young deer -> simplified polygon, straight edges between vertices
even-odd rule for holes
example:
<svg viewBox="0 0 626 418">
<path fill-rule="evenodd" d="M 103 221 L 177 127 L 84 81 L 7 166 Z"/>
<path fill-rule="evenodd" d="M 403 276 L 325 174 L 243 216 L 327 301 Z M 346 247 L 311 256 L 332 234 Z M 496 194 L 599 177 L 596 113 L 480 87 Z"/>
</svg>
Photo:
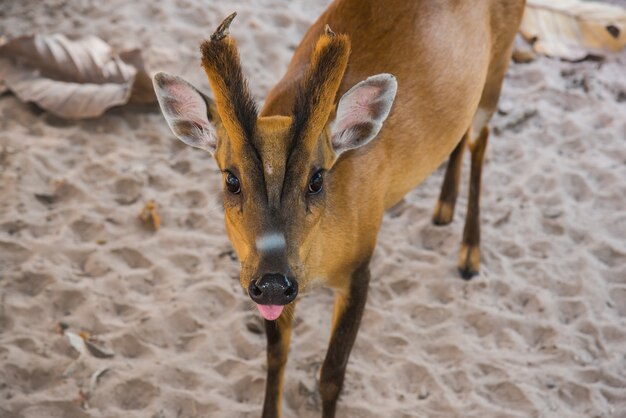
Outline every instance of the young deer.
<svg viewBox="0 0 626 418">
<path fill-rule="evenodd" d="M 225 226 L 241 263 L 240 283 L 256 304 L 266 323 L 268 372 L 263 417 L 280 417 L 281 391 L 297 294 L 321 283 L 336 290 L 331 340 L 321 371 L 320 386 L 324 417 L 333 417 L 349 357 L 365 305 L 370 275 L 368 266 L 385 210 L 395 204 L 450 156 L 441 194 L 432 220 L 440 226 L 452 220 L 457 195 L 463 151 L 468 146 L 471 153 L 471 173 L 468 210 L 460 254 L 459 271 L 466 280 L 479 272 L 479 197 L 481 170 L 489 131 L 486 125 L 495 110 L 512 43 L 523 12 L 524 0 L 437 1 L 375 0 L 335 0 L 305 35 L 280 83 L 270 92 L 259 114 L 243 77 L 235 42 L 227 33 L 234 14 L 228 17 L 201 47 L 203 65 L 215 97 L 214 102 L 184 80 L 161 72 L 153 78 L 162 111 L 173 133 L 186 144 L 211 152 L 223 173 Z"/>
</svg>

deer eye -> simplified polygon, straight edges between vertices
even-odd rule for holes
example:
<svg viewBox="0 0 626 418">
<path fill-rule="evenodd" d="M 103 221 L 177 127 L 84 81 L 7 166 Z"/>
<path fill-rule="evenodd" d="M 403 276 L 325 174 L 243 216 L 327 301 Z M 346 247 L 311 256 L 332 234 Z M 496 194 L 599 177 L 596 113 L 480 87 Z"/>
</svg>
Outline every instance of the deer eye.
<svg viewBox="0 0 626 418">
<path fill-rule="evenodd" d="M 315 173 L 314 173 L 310 179 L 308 187 L 308 193 L 309 195 L 313 195 L 317 194 L 322 190 L 323 184 L 322 170 L 320 170 Z"/>
<path fill-rule="evenodd" d="M 232 173 L 229 171 L 227 171 L 226 176 L 226 187 L 229 192 L 235 195 L 240 193 L 241 192 L 241 188 L 239 179 Z"/>
</svg>

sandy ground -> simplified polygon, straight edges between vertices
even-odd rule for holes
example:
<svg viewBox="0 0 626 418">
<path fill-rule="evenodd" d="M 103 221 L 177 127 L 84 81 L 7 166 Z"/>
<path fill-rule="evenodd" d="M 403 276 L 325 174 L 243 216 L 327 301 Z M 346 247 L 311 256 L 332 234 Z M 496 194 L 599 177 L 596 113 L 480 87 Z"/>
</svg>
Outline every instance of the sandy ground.
<svg viewBox="0 0 626 418">
<path fill-rule="evenodd" d="M 626 54 L 603 62 L 566 63 L 545 58 L 509 69 L 484 169 L 482 274 L 470 282 L 460 280 L 455 269 L 467 198 L 465 183 L 454 223 L 444 228 L 429 223 L 444 169 L 440 169 L 387 215 L 372 264 L 373 280 L 362 327 L 350 360 L 338 417 L 626 417 Z M 209 155 L 176 142 L 157 109 L 117 109 L 96 120 L 77 122 L 62 121 L 6 95 L 0 101 L 0 418 L 260 417 L 265 375 L 265 341 L 259 317 L 238 285 L 238 268 L 222 225 L 219 174 Z M 143 46 L 149 69 L 180 74 L 208 92 L 208 83 L 199 66 L 198 45 L 231 10 L 240 12 L 231 30 L 240 45 L 244 67 L 259 103 L 282 74 L 299 39 L 328 1 L 245 0 L 229 2 L 170 0 L 153 2 L 54 0 L 1 3 L 0 35 L 13 36 L 30 33 L 96 34 L 117 47 Z M 319 417 L 321 408 L 316 379 L 328 340 L 332 295 L 324 289 L 301 298 L 285 383 L 284 417 Z M 95 336 L 116 355 L 111 359 L 81 358 L 54 326 L 61 321 Z M 155 199 L 164 220 L 157 234 L 143 227 L 136 216 L 147 200 Z M 76 403 L 80 391 L 91 393 L 83 409 Z M 92 388 L 90 378 L 102 368 L 109 368 Z"/>
</svg>

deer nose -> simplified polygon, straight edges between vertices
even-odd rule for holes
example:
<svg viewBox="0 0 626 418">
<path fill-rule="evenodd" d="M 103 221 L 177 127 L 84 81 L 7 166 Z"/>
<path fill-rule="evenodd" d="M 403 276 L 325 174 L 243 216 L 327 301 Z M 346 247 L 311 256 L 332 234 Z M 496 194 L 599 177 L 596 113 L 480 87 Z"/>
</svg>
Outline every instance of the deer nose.
<svg viewBox="0 0 626 418">
<path fill-rule="evenodd" d="M 261 305 L 285 305 L 291 302 L 296 298 L 298 291 L 298 285 L 296 281 L 281 274 L 265 274 L 260 279 L 252 280 L 248 289 L 249 294 L 253 301 Z"/>
</svg>

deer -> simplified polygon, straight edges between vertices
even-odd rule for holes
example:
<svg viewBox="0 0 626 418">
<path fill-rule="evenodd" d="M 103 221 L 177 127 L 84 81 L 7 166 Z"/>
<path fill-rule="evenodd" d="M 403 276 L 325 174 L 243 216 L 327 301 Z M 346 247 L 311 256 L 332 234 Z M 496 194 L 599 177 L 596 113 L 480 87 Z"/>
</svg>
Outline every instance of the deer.
<svg viewBox="0 0 626 418">
<path fill-rule="evenodd" d="M 282 390 L 297 296 L 322 285 L 335 290 L 329 347 L 320 371 L 319 385 L 323 418 L 334 418 L 349 358 L 365 308 L 370 278 L 369 267 L 384 213 L 448 159 L 442 187 L 431 221 L 444 226 L 453 220 L 465 148 L 472 154 L 468 206 L 457 268 L 463 279 L 470 279 L 480 271 L 480 237 L 479 206 L 482 168 L 489 135 L 488 123 L 496 108 L 526 0 L 429 1 L 383 0 L 335 0 L 309 29 L 292 56 L 285 75 L 267 96 L 262 109 L 258 109 L 244 77 L 237 48 L 229 29 L 235 13 L 226 18 L 201 46 L 201 64 L 206 73 L 214 100 L 178 76 L 160 72 L 152 77 L 160 108 L 173 134 L 184 143 L 212 154 L 222 174 L 225 229 L 240 262 L 240 283 L 264 319 L 267 342 L 267 376 L 262 418 L 280 417 Z"/>
</svg>

